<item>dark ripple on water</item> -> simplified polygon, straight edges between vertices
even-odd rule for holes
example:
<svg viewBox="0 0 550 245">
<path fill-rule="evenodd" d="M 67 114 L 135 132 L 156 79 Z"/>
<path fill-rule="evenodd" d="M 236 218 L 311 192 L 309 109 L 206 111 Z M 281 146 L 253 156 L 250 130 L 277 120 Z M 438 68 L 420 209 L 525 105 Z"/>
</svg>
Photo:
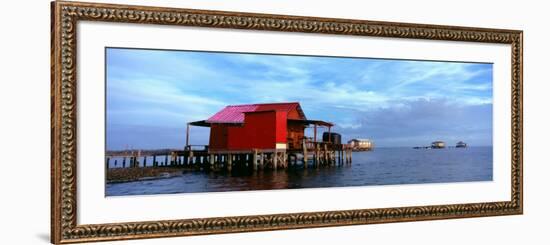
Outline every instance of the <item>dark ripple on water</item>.
<svg viewBox="0 0 550 245">
<path fill-rule="evenodd" d="M 493 170 L 492 147 L 468 147 L 470 148 L 430 149 L 390 148 L 378 148 L 370 152 L 354 152 L 352 166 L 332 167 L 287 170 L 263 171 L 231 176 L 227 173 L 186 172 L 181 176 L 172 178 L 113 184 L 106 184 L 106 196 L 154 194 L 208 192 L 282 189 L 357 186 L 403 184 L 439 183 L 477 181 L 491 181 L 493 177 Z"/>
</svg>

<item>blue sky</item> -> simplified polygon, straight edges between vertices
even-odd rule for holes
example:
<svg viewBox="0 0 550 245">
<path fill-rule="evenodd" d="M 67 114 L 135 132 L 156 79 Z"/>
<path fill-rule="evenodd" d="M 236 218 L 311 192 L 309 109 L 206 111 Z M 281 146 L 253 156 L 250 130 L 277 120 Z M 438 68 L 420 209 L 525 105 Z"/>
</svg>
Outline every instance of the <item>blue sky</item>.
<svg viewBox="0 0 550 245">
<path fill-rule="evenodd" d="M 336 124 L 333 131 L 341 133 L 344 140 L 355 138 L 372 138 L 377 146 L 415 146 L 426 145 L 435 140 L 443 140 L 452 144 L 461 140 L 473 145 L 492 145 L 492 64 L 352 58 L 229 53 L 106 48 L 107 70 L 107 149 L 112 150 L 131 148 L 153 149 L 158 148 L 182 148 L 185 144 L 185 128 L 187 122 L 206 119 L 227 105 L 236 104 L 299 101 L 308 119 L 327 120 Z M 208 128 L 192 127 L 191 144 L 208 144 Z M 311 130 L 306 130 L 306 134 L 311 134 Z"/>
</svg>

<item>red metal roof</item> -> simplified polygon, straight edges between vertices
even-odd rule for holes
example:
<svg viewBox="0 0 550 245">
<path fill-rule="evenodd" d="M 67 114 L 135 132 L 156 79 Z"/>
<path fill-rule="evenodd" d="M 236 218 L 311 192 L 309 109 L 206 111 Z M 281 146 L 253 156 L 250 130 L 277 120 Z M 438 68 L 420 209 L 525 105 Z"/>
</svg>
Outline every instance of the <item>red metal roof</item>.
<svg viewBox="0 0 550 245">
<path fill-rule="evenodd" d="M 306 119 L 304 114 L 298 102 L 287 102 L 285 103 L 277 103 L 255 104 L 234 105 L 230 105 L 221 110 L 208 119 L 207 118 L 206 122 L 211 123 L 244 123 L 244 114 L 248 112 L 273 111 L 284 111 L 288 112 L 296 108 L 303 119 Z"/>
</svg>

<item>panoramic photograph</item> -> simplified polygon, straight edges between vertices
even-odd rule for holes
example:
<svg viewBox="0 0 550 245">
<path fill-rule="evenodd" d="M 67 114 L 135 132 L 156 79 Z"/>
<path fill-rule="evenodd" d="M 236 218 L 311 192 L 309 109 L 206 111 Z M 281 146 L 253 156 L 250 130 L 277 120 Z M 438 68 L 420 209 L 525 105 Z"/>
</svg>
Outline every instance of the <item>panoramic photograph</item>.
<svg viewBox="0 0 550 245">
<path fill-rule="evenodd" d="M 315 188 L 493 181 L 493 63 L 389 59 L 360 57 L 344 57 L 199 51 L 143 49 L 108 47 L 105 51 L 106 124 L 105 147 L 105 196 L 112 196 Z"/>
</svg>

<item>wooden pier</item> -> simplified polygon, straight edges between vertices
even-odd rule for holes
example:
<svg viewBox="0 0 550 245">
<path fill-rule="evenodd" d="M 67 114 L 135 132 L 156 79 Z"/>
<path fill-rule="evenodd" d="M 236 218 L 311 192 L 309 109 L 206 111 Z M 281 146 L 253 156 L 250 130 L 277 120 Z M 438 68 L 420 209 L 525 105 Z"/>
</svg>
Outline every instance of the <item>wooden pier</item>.
<svg viewBox="0 0 550 245">
<path fill-rule="evenodd" d="M 113 164 L 113 157 L 123 162 L 114 162 L 115 168 L 126 168 L 179 167 L 193 170 L 208 171 L 225 171 L 242 170 L 246 169 L 255 171 L 264 170 L 273 170 L 295 168 L 317 168 L 325 166 L 335 166 L 350 165 L 352 161 L 352 147 L 346 144 L 335 144 L 328 142 L 315 142 L 310 140 L 304 139 L 300 148 L 286 149 L 256 149 L 244 151 L 232 150 L 231 151 L 209 150 L 208 146 L 188 145 L 183 150 L 171 149 L 148 151 L 111 151 L 106 153 L 106 166 L 108 170 Z M 151 162 L 146 162 L 152 158 Z"/>
<path fill-rule="evenodd" d="M 230 171 L 243 170 L 254 171 L 299 168 L 306 169 L 327 166 L 340 166 L 352 164 L 352 144 L 341 144 L 341 134 L 330 131 L 334 124 L 326 121 L 307 119 L 299 103 L 295 102 L 228 105 L 207 119 L 187 123 L 184 148 L 149 151 L 135 151 L 107 152 L 106 163 L 107 168 L 111 167 L 110 159 L 116 157 L 114 164 L 115 168 L 119 167 L 117 160 L 122 162 L 121 168 L 158 167 L 174 167 L 206 171 Z M 190 126 L 197 127 L 206 127 L 210 128 L 209 145 L 190 145 Z M 323 141 L 317 141 L 318 129 L 327 129 L 323 134 Z M 305 128 L 313 128 L 313 137 L 305 137 Z"/>
</svg>

